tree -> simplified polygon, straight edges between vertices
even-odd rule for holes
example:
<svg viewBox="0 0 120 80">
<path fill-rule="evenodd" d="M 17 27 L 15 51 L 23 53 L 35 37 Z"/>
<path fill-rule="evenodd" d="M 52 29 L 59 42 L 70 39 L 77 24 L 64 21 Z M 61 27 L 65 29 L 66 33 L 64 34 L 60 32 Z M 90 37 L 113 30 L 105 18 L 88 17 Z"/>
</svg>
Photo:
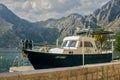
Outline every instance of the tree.
<svg viewBox="0 0 120 80">
<path fill-rule="evenodd" d="M 105 34 L 95 34 L 94 37 L 96 41 L 100 43 L 100 50 L 102 50 L 103 43 L 106 39 L 107 35 Z M 94 31 L 101 33 L 105 30 L 102 28 L 98 28 L 98 29 Z"/>
<path fill-rule="evenodd" d="M 116 52 L 120 52 L 120 33 L 119 31 L 116 35 L 115 40 L 116 40 L 115 43 L 115 50 Z"/>
</svg>

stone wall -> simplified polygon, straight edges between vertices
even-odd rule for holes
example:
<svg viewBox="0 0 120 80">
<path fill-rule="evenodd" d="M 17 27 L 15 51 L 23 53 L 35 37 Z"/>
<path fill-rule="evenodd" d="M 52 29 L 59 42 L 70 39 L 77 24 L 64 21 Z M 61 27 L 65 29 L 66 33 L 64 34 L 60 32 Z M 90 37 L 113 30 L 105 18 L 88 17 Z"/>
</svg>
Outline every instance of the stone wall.
<svg viewBox="0 0 120 80">
<path fill-rule="evenodd" d="M 61 68 L 52 69 L 40 70 L 36 70 L 21 72 L 4 73 L 1 73 L 0 76 L 0 80 L 120 80 L 120 62 L 114 62 L 110 63 L 98 64 L 91 65 L 79 66 L 75 67 Z"/>
</svg>

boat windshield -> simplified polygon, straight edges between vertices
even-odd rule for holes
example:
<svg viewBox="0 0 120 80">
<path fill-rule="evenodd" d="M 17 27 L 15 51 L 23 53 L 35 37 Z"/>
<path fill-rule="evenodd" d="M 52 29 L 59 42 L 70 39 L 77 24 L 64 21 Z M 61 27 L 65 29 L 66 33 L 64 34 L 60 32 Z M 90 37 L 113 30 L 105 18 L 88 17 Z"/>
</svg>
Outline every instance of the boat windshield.
<svg viewBox="0 0 120 80">
<path fill-rule="evenodd" d="M 77 43 L 77 41 L 73 40 L 69 40 L 71 41 L 63 41 L 62 46 L 63 47 L 75 47 Z"/>
<path fill-rule="evenodd" d="M 67 43 L 67 41 L 65 41 L 62 43 L 62 47 L 66 47 Z"/>
<path fill-rule="evenodd" d="M 78 41 L 73 40 L 75 41 L 70 41 L 68 45 L 68 47 L 75 47 L 77 42 Z"/>
</svg>

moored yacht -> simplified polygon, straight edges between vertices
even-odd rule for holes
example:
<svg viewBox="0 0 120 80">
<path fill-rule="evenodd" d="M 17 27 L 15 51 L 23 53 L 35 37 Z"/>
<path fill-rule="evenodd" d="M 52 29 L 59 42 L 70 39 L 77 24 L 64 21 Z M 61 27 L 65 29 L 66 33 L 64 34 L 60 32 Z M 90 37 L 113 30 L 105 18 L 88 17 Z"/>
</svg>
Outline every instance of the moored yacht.
<svg viewBox="0 0 120 80">
<path fill-rule="evenodd" d="M 96 42 L 94 38 L 93 37 L 88 35 L 88 33 L 84 32 L 79 32 L 81 33 L 77 33 L 77 35 L 73 36 L 69 36 L 64 38 L 62 44 L 60 48 L 54 48 L 47 50 L 40 49 L 42 50 L 38 51 L 35 51 L 37 50 L 31 49 L 23 48 L 23 54 L 25 54 L 28 58 L 35 69 L 41 69 L 52 68 L 65 67 L 78 66 L 88 64 L 103 63 L 112 61 L 112 51 L 110 50 L 106 51 L 108 50 L 101 51 L 103 50 L 97 48 Z M 109 32 L 104 32 L 100 33 L 92 32 L 95 34 L 105 34 Z"/>
</svg>

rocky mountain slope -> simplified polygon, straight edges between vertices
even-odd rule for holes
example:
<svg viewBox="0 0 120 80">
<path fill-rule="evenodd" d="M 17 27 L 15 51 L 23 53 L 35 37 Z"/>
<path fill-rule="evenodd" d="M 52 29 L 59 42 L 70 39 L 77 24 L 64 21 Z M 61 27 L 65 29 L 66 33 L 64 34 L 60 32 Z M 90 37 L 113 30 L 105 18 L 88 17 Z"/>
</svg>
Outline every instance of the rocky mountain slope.
<svg viewBox="0 0 120 80">
<path fill-rule="evenodd" d="M 92 22 L 85 20 L 85 17 L 79 14 L 75 13 L 73 14 L 68 15 L 70 16 L 64 17 L 62 18 L 57 20 L 53 19 L 49 19 L 49 20 L 43 22 L 43 21 L 35 23 L 38 25 L 36 26 L 40 26 L 43 25 L 41 26 L 45 27 L 49 28 L 47 27 L 52 28 L 57 28 L 58 30 L 59 35 L 58 36 L 60 41 L 64 38 L 62 37 L 69 36 L 75 34 L 75 31 L 77 27 L 81 28 L 82 30 L 82 28 L 90 26 L 92 29 L 95 29 L 99 27 L 100 26 L 98 26 Z"/>
<path fill-rule="evenodd" d="M 119 31 L 120 23 L 119 24 L 120 18 L 120 0 L 112 0 L 108 2 L 108 3 L 104 5 L 100 8 L 94 11 L 93 14 L 87 15 L 88 16 L 83 16 L 79 14 L 71 14 L 66 17 L 64 17 L 60 19 L 49 19 L 45 21 L 41 21 L 33 23 L 30 22 L 23 19 L 22 19 L 16 15 L 5 6 L 6 5 L 0 4 L 0 47 L 16 47 L 21 39 L 30 39 L 34 41 L 35 43 L 46 44 L 55 44 L 56 39 L 59 38 L 61 41 L 63 37 L 66 36 L 75 34 L 75 29 L 78 27 L 82 28 L 81 29 L 85 26 L 86 27 L 90 26 L 93 29 L 95 29 L 99 27 L 103 27 L 110 30 Z"/>
<path fill-rule="evenodd" d="M 109 27 L 110 29 L 112 27 L 113 29 L 113 26 L 110 26 L 108 25 L 114 24 L 114 22 L 118 21 L 116 20 L 120 18 L 120 0 L 112 0 L 110 1 L 106 4 L 104 5 L 100 8 L 94 11 L 93 14 L 92 14 L 88 16 L 87 15 L 87 19 L 97 24 L 97 25 L 107 28 L 105 26 L 109 26 Z M 117 25 L 116 27 L 114 26 L 115 29 L 113 30 L 117 30 Z"/>
<path fill-rule="evenodd" d="M 56 34 L 51 34 L 56 31 L 58 30 L 55 28 L 51 28 L 53 29 L 49 28 L 39 27 L 34 23 L 32 23 L 23 19 L 22 19 L 17 16 L 4 5 L 2 4 L 0 4 L 0 47 L 17 47 L 20 40 L 23 39 L 30 39 L 35 41 L 36 42 L 47 42 L 51 44 L 52 44 L 53 40 L 54 42 L 57 36 L 57 31 Z M 50 39 L 49 40 L 50 36 L 55 36 L 54 38 Z M 46 34 L 48 33 L 49 35 Z"/>
</svg>

